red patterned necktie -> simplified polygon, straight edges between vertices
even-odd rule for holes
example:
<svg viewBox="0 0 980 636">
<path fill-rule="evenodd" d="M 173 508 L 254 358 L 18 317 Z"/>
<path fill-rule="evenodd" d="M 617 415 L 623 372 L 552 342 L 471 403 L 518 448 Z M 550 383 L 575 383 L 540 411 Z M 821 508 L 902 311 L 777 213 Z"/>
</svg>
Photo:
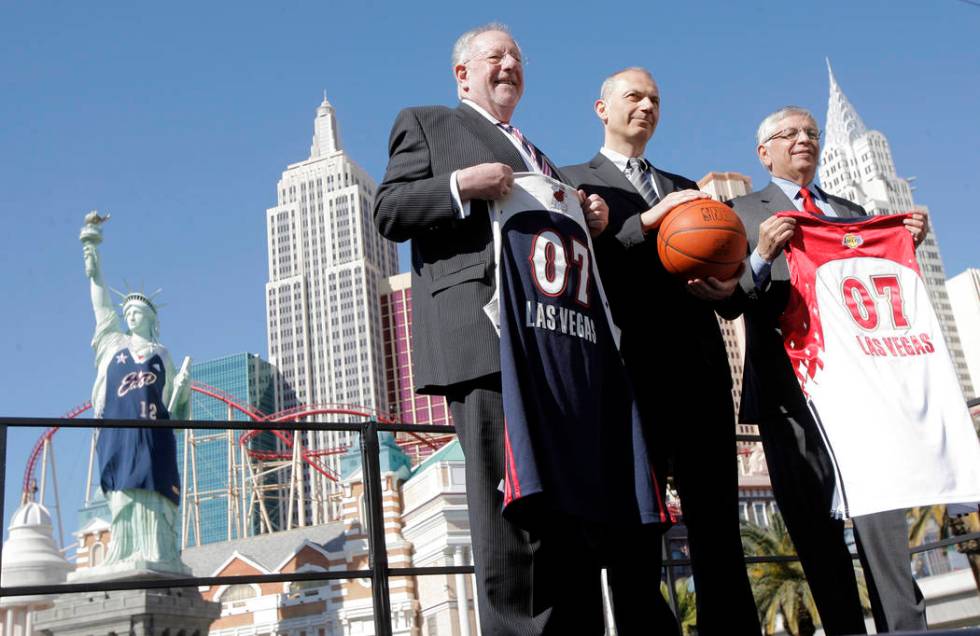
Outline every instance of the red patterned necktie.
<svg viewBox="0 0 980 636">
<path fill-rule="evenodd" d="M 539 171 L 543 174 L 550 177 L 555 177 L 554 173 L 548 163 L 534 145 L 529 142 L 516 127 L 505 123 L 498 123 L 497 125 L 506 132 L 514 136 L 520 143 Z"/>
<path fill-rule="evenodd" d="M 816 204 L 812 194 L 808 188 L 801 188 L 799 194 L 803 200 L 803 210 L 814 215 L 823 215 L 824 213 Z"/>
</svg>

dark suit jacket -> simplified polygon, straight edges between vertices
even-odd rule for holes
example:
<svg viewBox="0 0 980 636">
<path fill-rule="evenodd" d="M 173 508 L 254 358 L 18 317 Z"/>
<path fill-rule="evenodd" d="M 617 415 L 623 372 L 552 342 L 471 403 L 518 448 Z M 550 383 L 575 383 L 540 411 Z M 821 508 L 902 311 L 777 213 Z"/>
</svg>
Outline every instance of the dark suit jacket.
<svg viewBox="0 0 980 636">
<path fill-rule="evenodd" d="M 735 313 L 744 312 L 746 329 L 746 356 L 745 383 L 740 417 L 742 421 L 755 423 L 779 417 L 783 414 L 795 414 L 806 408 L 798 382 L 786 356 L 778 320 L 788 301 L 790 288 L 788 267 L 784 253 L 780 253 L 772 263 L 770 282 L 761 289 L 757 289 L 748 263 L 740 283 L 743 293 L 735 297 L 739 302 Z M 742 219 L 748 237 L 750 254 L 758 244 L 760 224 L 778 211 L 796 211 L 795 205 L 777 185 L 771 183 L 767 188 L 735 199 L 729 203 Z M 863 208 L 850 201 L 822 192 L 839 217 L 858 217 L 866 214 Z"/>
<path fill-rule="evenodd" d="M 658 256 L 656 231 L 643 235 L 639 215 L 650 207 L 615 165 L 599 152 L 590 162 L 563 168 L 563 173 L 570 182 L 590 194 L 598 194 L 606 200 L 610 210 L 609 227 L 595 240 L 596 260 L 614 319 L 622 331 L 621 350 L 637 386 L 637 393 L 644 393 L 644 383 L 656 383 L 657 395 L 667 395 L 666 391 L 680 391 L 682 395 L 701 394 L 707 389 L 713 398 L 730 399 L 731 376 L 724 344 L 712 304 L 699 300 L 685 290 L 686 283 L 669 274 L 663 267 Z M 682 176 L 655 170 L 658 191 L 663 195 L 682 189 L 698 189 L 698 184 Z"/>
<path fill-rule="evenodd" d="M 486 201 L 472 200 L 470 216 L 461 220 L 451 199 L 450 176 L 453 171 L 486 162 L 508 163 L 516 172 L 528 170 L 519 152 L 495 126 L 470 107 L 461 104 L 455 109 L 439 106 L 407 108 L 398 114 L 390 135 L 388 168 L 375 198 L 374 219 L 382 235 L 397 242 L 411 239 L 415 385 L 418 393 L 446 393 L 452 386 L 499 372 L 499 340 L 482 308 L 490 300 L 494 286 L 494 260 L 492 234 Z"/>
</svg>

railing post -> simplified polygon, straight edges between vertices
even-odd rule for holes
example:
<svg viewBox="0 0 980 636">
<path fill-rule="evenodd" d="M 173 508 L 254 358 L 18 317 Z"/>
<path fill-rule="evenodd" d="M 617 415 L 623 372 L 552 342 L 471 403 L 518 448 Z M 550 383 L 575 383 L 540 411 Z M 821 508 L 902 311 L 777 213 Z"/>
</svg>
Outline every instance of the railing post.
<svg viewBox="0 0 980 636">
<path fill-rule="evenodd" d="M 365 501 L 365 510 L 368 540 L 369 558 L 369 567 L 372 572 L 372 592 L 374 608 L 375 635 L 380 636 L 392 636 L 390 598 L 388 580 L 388 562 L 385 535 L 380 466 L 377 422 L 373 420 L 364 424 L 361 430 L 361 454 Z"/>
<path fill-rule="evenodd" d="M 661 535 L 661 540 L 662 558 L 665 565 L 668 591 L 668 600 L 672 611 L 676 616 L 678 611 L 678 603 L 676 595 L 675 584 L 674 565 L 668 542 L 667 534 L 666 532 Z"/>
<path fill-rule="evenodd" d="M 6 451 L 8 428 L 5 422 L 0 422 L 0 514 L 3 514 L 5 510 L 5 475 L 7 463 Z M 0 541 L 0 563 L 2 563 L 2 541 Z M 3 523 L 8 522 L 4 514 Z"/>
</svg>

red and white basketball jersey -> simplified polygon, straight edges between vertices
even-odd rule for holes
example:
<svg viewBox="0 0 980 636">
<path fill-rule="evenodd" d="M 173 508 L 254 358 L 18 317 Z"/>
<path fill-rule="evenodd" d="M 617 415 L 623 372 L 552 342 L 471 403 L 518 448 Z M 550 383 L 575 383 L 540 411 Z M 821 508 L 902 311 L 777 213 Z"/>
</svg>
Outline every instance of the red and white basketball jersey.
<svg viewBox="0 0 980 636">
<path fill-rule="evenodd" d="M 835 466 L 837 481 L 833 514 L 840 518 L 910 507 L 980 500 L 980 447 L 942 333 L 917 266 L 911 234 L 903 226 L 904 215 L 825 220 L 805 213 L 779 213 L 797 219 L 797 227 L 787 253 L 793 291 L 781 321 L 784 345 Z"/>
</svg>

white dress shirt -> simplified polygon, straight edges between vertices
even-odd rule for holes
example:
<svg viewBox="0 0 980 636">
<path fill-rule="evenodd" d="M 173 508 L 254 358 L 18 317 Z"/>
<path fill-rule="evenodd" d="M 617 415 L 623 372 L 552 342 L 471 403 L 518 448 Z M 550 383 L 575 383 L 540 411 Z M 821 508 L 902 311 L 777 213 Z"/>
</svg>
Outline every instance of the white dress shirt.
<svg viewBox="0 0 980 636">
<path fill-rule="evenodd" d="M 464 99 L 460 102 L 471 108 L 481 115 L 494 125 L 501 134 L 513 144 L 524 161 L 528 172 L 540 172 L 533 159 L 528 154 L 519 140 L 499 127 L 498 124 L 508 122 L 501 122 L 478 104 L 468 99 Z M 458 169 L 450 174 L 450 186 L 453 201 L 459 211 L 459 218 L 464 219 L 470 215 L 470 202 L 462 202 L 459 193 L 457 178 Z"/>
</svg>

